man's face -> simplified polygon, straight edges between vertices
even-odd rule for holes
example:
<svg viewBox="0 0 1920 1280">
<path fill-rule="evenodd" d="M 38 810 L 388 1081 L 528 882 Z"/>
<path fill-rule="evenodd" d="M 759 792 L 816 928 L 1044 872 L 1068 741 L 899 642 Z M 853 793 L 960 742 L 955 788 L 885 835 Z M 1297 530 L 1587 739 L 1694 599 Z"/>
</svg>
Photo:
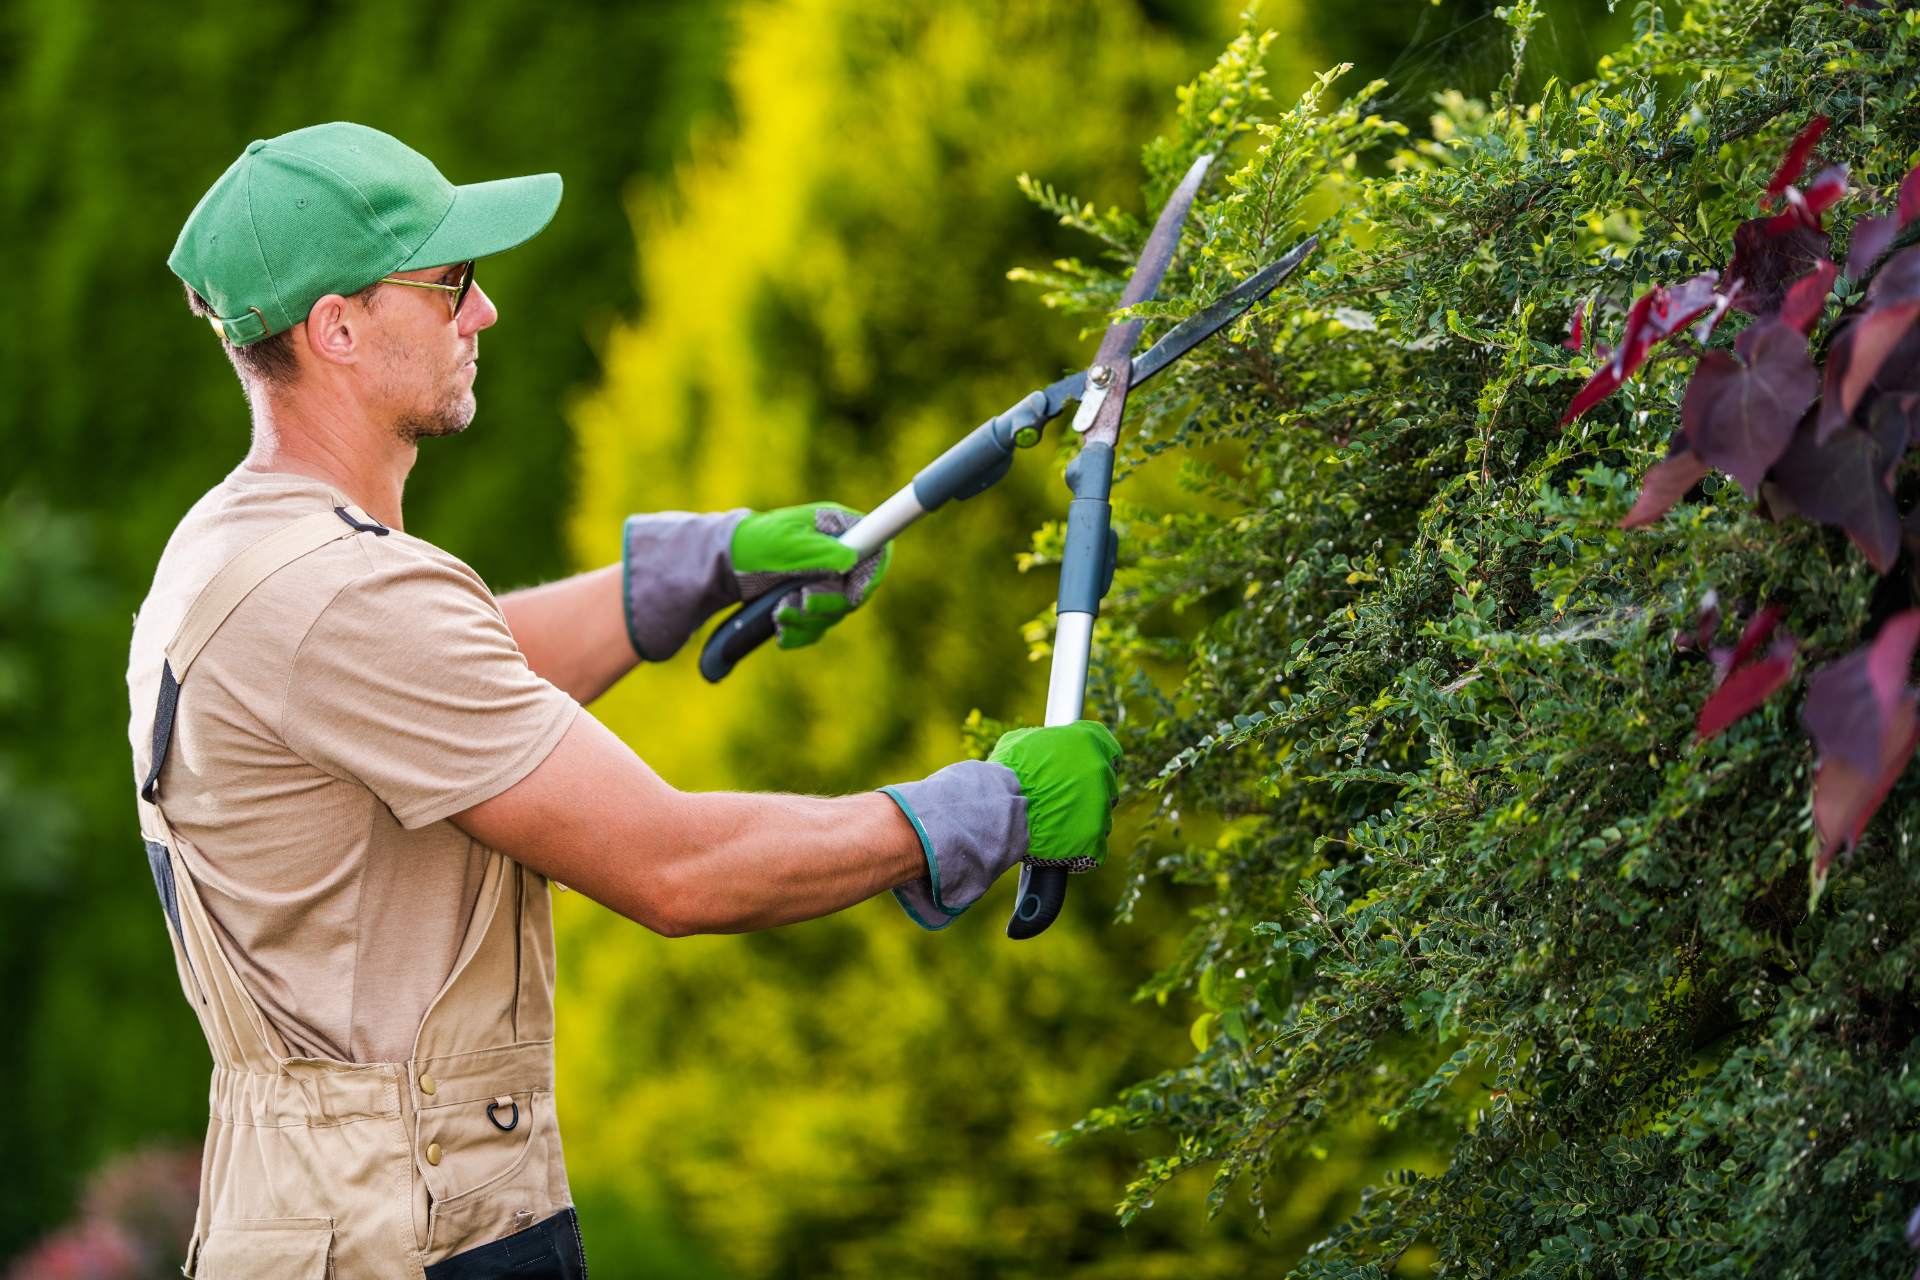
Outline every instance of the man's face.
<svg viewBox="0 0 1920 1280">
<path fill-rule="evenodd" d="M 372 397 L 391 418 L 396 434 L 408 444 L 425 437 L 452 435 L 464 430 L 475 417 L 478 333 L 498 320 L 497 311 L 476 280 L 455 315 L 453 292 L 384 285 L 367 315 L 377 356 L 372 368 Z M 396 278 L 457 285 L 463 266 L 455 265 L 396 273 Z"/>
</svg>

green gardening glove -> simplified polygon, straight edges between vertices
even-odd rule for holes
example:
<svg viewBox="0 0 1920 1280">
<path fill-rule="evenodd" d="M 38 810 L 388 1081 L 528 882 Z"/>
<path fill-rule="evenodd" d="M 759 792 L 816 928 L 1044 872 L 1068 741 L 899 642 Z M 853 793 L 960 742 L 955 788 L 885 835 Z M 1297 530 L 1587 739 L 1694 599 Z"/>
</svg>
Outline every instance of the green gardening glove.
<svg viewBox="0 0 1920 1280">
<path fill-rule="evenodd" d="M 793 585 L 774 614 L 778 647 L 788 649 L 814 644 L 832 626 L 871 596 L 884 576 L 892 555 L 892 542 L 862 560 L 835 536 L 852 526 L 863 514 L 831 502 L 815 502 L 747 515 L 734 530 L 729 555 L 742 600 L 752 600 L 785 583 Z"/>
<path fill-rule="evenodd" d="M 1117 777 L 1114 767 L 1122 749 L 1103 723 L 1085 719 L 1059 726 L 1014 729 L 1000 736 L 987 760 L 1013 770 L 1026 801 L 1027 851 L 1022 860 L 1030 865 L 1085 873 L 1104 864 L 1117 796 Z"/>
</svg>

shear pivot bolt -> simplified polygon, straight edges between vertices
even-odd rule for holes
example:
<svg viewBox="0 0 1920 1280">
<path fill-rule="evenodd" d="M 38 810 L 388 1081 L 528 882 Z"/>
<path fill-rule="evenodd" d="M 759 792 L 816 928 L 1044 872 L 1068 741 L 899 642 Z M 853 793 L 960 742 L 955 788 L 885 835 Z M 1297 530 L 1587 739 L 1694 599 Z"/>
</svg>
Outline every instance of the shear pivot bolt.
<svg viewBox="0 0 1920 1280">
<path fill-rule="evenodd" d="M 1112 369 L 1104 365 L 1094 365 L 1089 372 L 1089 383 L 1096 388 L 1104 388 L 1111 384 L 1113 376 Z"/>
</svg>

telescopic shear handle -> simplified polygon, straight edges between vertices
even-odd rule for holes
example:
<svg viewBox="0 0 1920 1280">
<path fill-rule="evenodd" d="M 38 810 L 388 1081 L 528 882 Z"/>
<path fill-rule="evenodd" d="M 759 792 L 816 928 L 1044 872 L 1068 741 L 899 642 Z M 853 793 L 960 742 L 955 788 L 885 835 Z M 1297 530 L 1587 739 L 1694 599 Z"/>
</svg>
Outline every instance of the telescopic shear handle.
<svg viewBox="0 0 1920 1280">
<path fill-rule="evenodd" d="M 920 471 L 913 481 L 838 536 L 840 542 L 853 548 L 862 558 L 875 552 L 912 523 L 951 500 L 963 500 L 979 495 L 1000 481 L 1010 471 L 1015 451 L 1038 443 L 1042 426 L 1061 411 L 1064 404 L 1078 395 L 1085 376 L 1078 373 L 1028 395 L 1005 412 L 981 424 Z M 773 618 L 779 603 L 801 579 L 775 586 L 728 617 L 711 633 L 701 653 L 700 670 L 707 681 L 717 683 L 743 658 L 777 633 Z"/>
</svg>

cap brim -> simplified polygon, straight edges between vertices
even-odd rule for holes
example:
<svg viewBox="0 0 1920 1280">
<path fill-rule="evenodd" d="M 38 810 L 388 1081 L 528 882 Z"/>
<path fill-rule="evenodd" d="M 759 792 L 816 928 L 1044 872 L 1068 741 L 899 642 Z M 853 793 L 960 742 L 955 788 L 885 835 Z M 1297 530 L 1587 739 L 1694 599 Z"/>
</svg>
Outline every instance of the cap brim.
<svg viewBox="0 0 1920 1280">
<path fill-rule="evenodd" d="M 532 238 L 551 221 L 562 196 L 562 180 L 558 173 L 546 173 L 473 184 L 456 188 L 454 200 L 442 222 L 411 256 L 393 270 L 410 270 L 482 258 L 510 249 Z"/>
</svg>

